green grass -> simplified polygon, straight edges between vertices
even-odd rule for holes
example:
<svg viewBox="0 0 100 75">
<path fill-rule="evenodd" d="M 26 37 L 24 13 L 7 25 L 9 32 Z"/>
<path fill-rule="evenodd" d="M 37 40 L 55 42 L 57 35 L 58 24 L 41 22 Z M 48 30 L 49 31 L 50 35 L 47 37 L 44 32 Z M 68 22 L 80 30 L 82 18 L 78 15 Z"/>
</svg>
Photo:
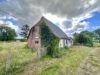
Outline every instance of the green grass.
<svg viewBox="0 0 100 75">
<path fill-rule="evenodd" d="M 94 48 L 92 47 L 78 46 L 74 46 L 68 50 L 64 51 L 65 53 L 62 57 L 58 58 L 52 58 L 48 56 L 42 58 L 37 61 L 33 62 L 33 59 L 35 55 L 35 52 L 30 49 L 29 50 L 26 46 L 25 48 L 26 44 L 25 42 L 0 42 L 0 75 L 3 75 L 5 71 L 5 65 L 7 58 L 7 54 L 8 50 L 11 50 L 11 71 L 12 75 L 29 75 L 27 74 L 32 75 L 78 75 L 78 74 L 77 70 L 80 65 L 80 64 L 87 56 L 91 51 Z"/>
<path fill-rule="evenodd" d="M 95 48 L 97 49 L 94 49 L 84 61 L 83 63 L 82 61 L 79 71 L 80 74 L 78 75 L 100 75 L 100 48 Z"/>
<path fill-rule="evenodd" d="M 95 42 L 94 47 L 100 47 L 100 43 L 96 43 Z"/>
<path fill-rule="evenodd" d="M 11 53 L 11 61 L 10 59 L 11 63 L 11 67 L 10 71 L 13 72 L 14 72 L 27 64 L 28 64 L 29 60 L 30 62 L 34 56 L 34 52 L 30 49 L 29 50 L 26 46 L 26 43 L 24 42 L 0 42 L 0 75 L 4 75 L 5 74 L 6 66 L 5 67 L 7 60 L 7 54 L 9 49 Z"/>
<path fill-rule="evenodd" d="M 69 50 L 66 54 L 66 55 L 59 59 L 57 60 L 59 61 L 57 61 L 53 64 L 50 66 L 49 66 L 43 70 L 41 74 L 39 75 L 78 75 L 78 74 L 77 70 L 80 65 L 80 64 L 82 61 L 88 54 L 91 50 L 92 48 L 85 47 L 81 46 L 75 46 Z"/>
</svg>

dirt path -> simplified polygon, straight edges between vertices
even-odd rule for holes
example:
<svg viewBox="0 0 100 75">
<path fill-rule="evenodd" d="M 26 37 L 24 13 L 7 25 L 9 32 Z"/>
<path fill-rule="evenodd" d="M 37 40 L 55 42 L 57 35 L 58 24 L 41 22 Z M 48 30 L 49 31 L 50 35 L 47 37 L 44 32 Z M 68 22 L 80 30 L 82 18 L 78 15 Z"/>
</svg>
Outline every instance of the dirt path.
<svg viewBox="0 0 100 75">
<path fill-rule="evenodd" d="M 100 48 L 97 48 L 91 52 L 88 57 L 84 60 L 83 61 L 80 65 L 79 70 L 78 68 L 79 75 L 100 75 Z"/>
</svg>

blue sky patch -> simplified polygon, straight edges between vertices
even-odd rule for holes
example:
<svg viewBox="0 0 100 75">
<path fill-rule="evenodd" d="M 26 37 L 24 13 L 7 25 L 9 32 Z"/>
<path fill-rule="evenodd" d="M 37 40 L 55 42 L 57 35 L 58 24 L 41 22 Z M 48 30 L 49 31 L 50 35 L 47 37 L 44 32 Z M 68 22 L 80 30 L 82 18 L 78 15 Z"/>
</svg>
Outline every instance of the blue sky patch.
<svg viewBox="0 0 100 75">
<path fill-rule="evenodd" d="M 6 20 L 11 21 L 14 25 L 18 25 L 17 24 L 15 20 L 11 18 L 12 19 L 8 19 Z"/>
<path fill-rule="evenodd" d="M 89 22 L 89 28 L 88 26 L 87 30 L 92 31 L 96 29 L 100 28 L 100 12 L 95 12 L 91 14 L 95 15 L 94 16 L 88 19 L 83 20 L 83 21 L 88 22 Z"/>
<path fill-rule="evenodd" d="M 4 2 L 8 0 L 0 0 L 0 2 Z"/>
</svg>

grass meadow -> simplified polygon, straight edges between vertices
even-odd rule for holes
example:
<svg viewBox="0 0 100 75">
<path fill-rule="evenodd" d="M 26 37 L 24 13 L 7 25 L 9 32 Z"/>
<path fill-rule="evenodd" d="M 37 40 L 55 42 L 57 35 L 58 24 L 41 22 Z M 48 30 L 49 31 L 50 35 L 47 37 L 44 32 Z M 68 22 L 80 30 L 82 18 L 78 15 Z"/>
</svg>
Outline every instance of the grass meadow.
<svg viewBox="0 0 100 75">
<path fill-rule="evenodd" d="M 0 42 L 0 75 L 4 75 L 6 70 L 7 61 L 10 61 L 11 65 L 10 70 L 8 70 L 12 73 L 16 71 L 25 65 L 29 62 L 31 61 L 34 56 L 34 51 L 32 49 L 28 49 L 25 42 Z M 8 51 L 10 51 L 10 60 L 8 57 Z"/>
<path fill-rule="evenodd" d="M 81 62 L 86 58 L 91 51 L 92 50 L 96 48 L 97 46 L 100 47 L 100 44 L 97 44 L 93 47 L 78 46 L 74 46 L 68 50 L 66 50 L 66 52 L 62 57 L 58 58 L 52 58 L 48 56 L 46 56 L 38 60 L 37 59 L 34 63 L 34 58 L 36 53 L 35 50 L 27 48 L 27 43 L 25 42 L 0 42 L 0 75 L 10 75 L 8 74 L 13 75 L 78 75 L 78 71 L 77 71 L 79 67 Z M 10 69 L 7 71 L 6 72 L 7 65 L 7 61 L 9 61 L 10 65 Z M 10 52 L 10 58 L 8 58 L 8 52 Z"/>
</svg>

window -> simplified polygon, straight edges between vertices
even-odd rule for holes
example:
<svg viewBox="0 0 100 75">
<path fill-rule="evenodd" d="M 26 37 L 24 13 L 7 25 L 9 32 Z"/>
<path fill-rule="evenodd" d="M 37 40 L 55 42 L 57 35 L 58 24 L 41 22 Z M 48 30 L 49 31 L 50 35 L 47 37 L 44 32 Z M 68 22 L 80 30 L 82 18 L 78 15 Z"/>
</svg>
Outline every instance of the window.
<svg viewBox="0 0 100 75">
<path fill-rule="evenodd" d="M 35 44 L 38 44 L 39 42 L 40 41 L 35 41 Z"/>
</svg>

